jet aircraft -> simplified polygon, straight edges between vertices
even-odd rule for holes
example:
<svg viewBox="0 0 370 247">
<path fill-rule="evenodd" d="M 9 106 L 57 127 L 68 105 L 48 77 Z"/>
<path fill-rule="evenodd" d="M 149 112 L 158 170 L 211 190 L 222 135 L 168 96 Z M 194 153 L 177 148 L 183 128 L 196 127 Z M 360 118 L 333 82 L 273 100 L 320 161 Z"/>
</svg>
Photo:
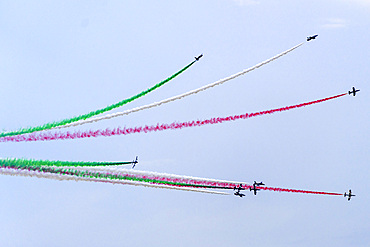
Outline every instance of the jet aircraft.
<svg viewBox="0 0 370 247">
<path fill-rule="evenodd" d="M 195 57 L 196 62 L 197 61 L 204 55 L 202 54 L 197 57 Z"/>
<path fill-rule="evenodd" d="M 132 166 L 132 170 L 138 162 L 138 156 L 136 156 L 136 159 L 131 162 Z"/>
<path fill-rule="evenodd" d="M 257 186 L 261 186 L 266 185 L 262 182 L 258 183 L 255 181 L 254 180 L 253 188 L 250 188 L 250 191 L 254 190 L 252 191 L 254 191 L 254 195 L 257 195 L 257 191 L 261 190 L 257 188 Z"/>
<path fill-rule="evenodd" d="M 345 197 L 349 196 L 348 197 L 348 200 L 349 202 L 352 196 L 357 196 L 353 194 L 352 195 L 351 188 L 348 193 L 348 195 L 345 191 L 344 196 Z"/>
<path fill-rule="evenodd" d="M 242 184 L 240 184 L 239 187 L 236 187 L 235 185 L 234 189 L 235 193 L 234 191 L 234 195 L 238 196 L 242 198 L 242 197 L 246 195 L 241 193 L 240 194 L 240 190 L 244 190 L 246 189 L 242 188 Z"/>
<path fill-rule="evenodd" d="M 307 37 L 307 41 L 309 41 L 314 39 L 319 35 L 315 35 Z"/>
<path fill-rule="evenodd" d="M 356 94 L 356 92 L 360 91 L 361 90 L 356 90 L 355 87 L 352 87 L 352 91 L 348 91 L 349 95 L 352 93 L 354 97 Z"/>
</svg>

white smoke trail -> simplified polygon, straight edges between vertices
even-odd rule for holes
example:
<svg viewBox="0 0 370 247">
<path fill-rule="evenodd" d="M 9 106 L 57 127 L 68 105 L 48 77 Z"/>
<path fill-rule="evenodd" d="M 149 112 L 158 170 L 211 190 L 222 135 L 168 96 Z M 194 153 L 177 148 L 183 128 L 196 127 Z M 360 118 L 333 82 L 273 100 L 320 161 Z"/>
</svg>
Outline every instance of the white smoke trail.
<svg viewBox="0 0 370 247">
<path fill-rule="evenodd" d="M 189 191 L 205 193 L 213 194 L 226 195 L 231 195 L 228 193 L 203 189 L 190 188 L 173 186 L 168 185 L 156 184 L 151 184 L 146 182 L 123 180 L 116 180 L 100 178 L 81 177 L 72 175 L 64 175 L 46 172 L 34 171 L 0 167 L 0 174 L 7 175 L 15 176 L 34 177 L 52 179 L 61 181 L 66 180 L 82 181 L 99 182 L 109 183 L 116 184 L 124 184 L 138 186 L 150 187 L 157 188 L 172 189 L 185 191 Z"/>
<path fill-rule="evenodd" d="M 75 170 L 84 171 L 99 172 L 115 174 L 122 176 L 126 175 L 137 176 L 157 177 L 161 178 L 176 179 L 190 180 L 194 181 L 203 182 L 215 183 L 236 184 L 247 184 L 244 182 L 233 181 L 225 180 L 213 179 L 197 177 L 190 176 L 186 176 L 173 174 L 144 171 L 129 169 L 124 168 L 115 166 L 113 167 L 101 167 L 95 166 L 97 167 L 64 167 L 66 168 L 70 168 Z"/>
<path fill-rule="evenodd" d="M 138 107 L 121 112 L 114 113 L 99 117 L 91 118 L 85 120 L 81 120 L 76 122 L 52 128 L 53 129 L 59 129 L 64 128 L 81 125 L 88 123 L 96 122 L 102 120 L 130 114 L 131 113 L 159 106 L 163 104 L 171 102 L 200 92 L 221 84 L 225 82 L 236 78 L 247 73 L 256 69 L 277 59 L 303 45 L 305 43 L 301 43 L 273 57 L 258 64 L 254 66 L 237 73 L 233 75 L 215 82 L 177 96 L 172 97 L 161 101 L 139 107 Z"/>
</svg>

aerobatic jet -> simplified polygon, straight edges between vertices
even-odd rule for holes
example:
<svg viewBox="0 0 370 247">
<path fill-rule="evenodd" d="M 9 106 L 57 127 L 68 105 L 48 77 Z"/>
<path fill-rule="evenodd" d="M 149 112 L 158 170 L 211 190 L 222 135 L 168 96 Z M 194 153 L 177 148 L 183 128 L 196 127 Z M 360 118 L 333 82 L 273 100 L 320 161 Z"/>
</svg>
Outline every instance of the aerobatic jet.
<svg viewBox="0 0 370 247">
<path fill-rule="evenodd" d="M 132 170 L 138 162 L 138 156 L 136 156 L 136 159 L 131 162 L 132 166 Z"/>
<path fill-rule="evenodd" d="M 315 35 L 307 37 L 307 41 L 309 41 L 314 39 L 319 35 Z"/>
<path fill-rule="evenodd" d="M 354 96 L 357 94 L 355 93 L 361 90 L 356 90 L 355 87 L 352 87 L 352 91 L 348 91 L 349 96 L 350 94 L 354 94 L 352 95 Z"/>
<path fill-rule="evenodd" d="M 197 61 L 204 55 L 202 54 L 197 57 L 195 57 L 196 62 Z"/>
<path fill-rule="evenodd" d="M 257 191 L 261 190 L 257 188 L 257 186 L 261 186 L 266 185 L 262 182 L 258 183 L 255 181 L 254 180 L 253 188 L 250 188 L 250 191 L 254 190 L 252 191 L 254 191 L 254 195 L 257 195 Z"/>
<path fill-rule="evenodd" d="M 351 188 L 348 193 L 348 195 L 345 191 L 344 196 L 345 197 L 349 196 L 348 197 L 348 200 L 349 202 L 352 196 L 357 196 L 353 194 L 352 195 Z"/>
<path fill-rule="evenodd" d="M 242 197 L 246 195 L 241 193 L 240 194 L 240 190 L 244 190 L 246 189 L 242 188 L 242 184 L 240 184 L 239 187 L 236 187 L 235 185 L 234 189 L 235 193 L 234 191 L 234 195 L 238 196 L 242 198 Z"/>
<path fill-rule="evenodd" d="M 133 165 L 132 169 L 138 162 L 138 156 L 136 156 L 136 159 L 130 162 L 126 161 L 118 162 L 108 162 L 112 165 L 129 165 L 129 164 Z"/>
</svg>

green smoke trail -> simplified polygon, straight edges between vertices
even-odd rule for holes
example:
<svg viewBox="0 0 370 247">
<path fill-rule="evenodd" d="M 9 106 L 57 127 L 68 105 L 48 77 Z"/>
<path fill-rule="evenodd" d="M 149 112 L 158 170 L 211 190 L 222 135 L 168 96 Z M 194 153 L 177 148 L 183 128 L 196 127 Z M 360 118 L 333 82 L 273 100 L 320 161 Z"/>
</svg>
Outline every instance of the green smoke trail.
<svg viewBox="0 0 370 247">
<path fill-rule="evenodd" d="M 132 162 L 86 162 L 56 161 L 42 160 L 20 159 L 0 159 L 0 162 L 1 166 L 6 166 L 14 168 L 19 168 L 40 167 L 82 167 L 103 166 L 112 166 L 121 165 L 132 164 Z"/>
<path fill-rule="evenodd" d="M 24 134 L 31 133 L 39 131 L 48 130 L 52 128 L 64 125 L 81 120 L 85 120 L 92 117 L 122 106 L 139 98 L 144 96 L 149 93 L 160 87 L 173 79 L 192 66 L 197 60 L 195 60 L 177 72 L 166 79 L 156 84 L 152 87 L 148 89 L 143 91 L 138 94 L 114 104 L 108 106 L 104 108 L 81 115 L 72 118 L 66 119 L 56 122 L 46 123 L 46 124 L 34 127 L 24 128 L 16 131 L 6 132 L 0 133 L 0 137 L 12 136 Z"/>
</svg>

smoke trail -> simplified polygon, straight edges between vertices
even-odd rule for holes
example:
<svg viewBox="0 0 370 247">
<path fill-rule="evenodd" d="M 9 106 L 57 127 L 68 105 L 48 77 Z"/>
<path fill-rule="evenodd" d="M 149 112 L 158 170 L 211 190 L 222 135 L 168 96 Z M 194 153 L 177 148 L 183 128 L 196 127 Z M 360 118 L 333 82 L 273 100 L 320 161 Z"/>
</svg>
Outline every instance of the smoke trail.
<svg viewBox="0 0 370 247">
<path fill-rule="evenodd" d="M 179 176 L 177 175 L 151 172 L 137 171 L 133 171 L 129 169 L 120 169 L 105 167 L 106 168 L 98 167 L 53 167 L 48 165 L 43 167 L 39 162 L 34 165 L 34 162 L 17 162 L 13 160 L 2 160 L 0 163 L 0 167 L 7 168 L 13 168 L 13 169 L 52 173 L 62 175 L 72 175 L 80 177 L 86 177 L 103 178 L 113 180 L 123 180 L 141 182 L 145 182 L 153 184 L 161 184 L 182 187 L 211 188 L 226 186 L 226 181 L 208 179 L 204 179 L 185 176 Z"/>
<path fill-rule="evenodd" d="M 31 133 L 44 130 L 48 130 L 60 126 L 65 125 L 81 120 L 85 120 L 92 117 L 103 113 L 119 107 L 135 100 L 146 95 L 147 94 L 160 87 L 173 79 L 192 66 L 197 60 L 195 60 L 171 76 L 150 88 L 146 90 L 141 92 L 138 94 L 126 99 L 114 104 L 108 106 L 104 108 L 71 118 L 62 120 L 57 122 L 46 123 L 46 124 L 34 127 L 19 129 L 21 130 L 0 133 L 0 137 L 14 136 L 24 134 Z"/>
<path fill-rule="evenodd" d="M 263 190 L 266 190 L 280 192 L 290 192 L 295 193 L 312 194 L 329 195 L 338 195 L 342 196 L 344 194 L 340 193 L 327 192 L 313 191 L 304 190 L 290 189 L 283 188 L 265 187 L 256 187 Z"/>
<path fill-rule="evenodd" d="M 117 166 L 121 165 L 132 164 L 132 162 L 82 162 L 60 161 L 39 160 L 23 159 L 1 159 L 0 157 L 0 164 L 16 167 L 20 167 L 37 166 L 39 167 L 44 166 L 65 167 L 84 167 L 103 166 Z"/>
<path fill-rule="evenodd" d="M 183 186 L 184 185 L 188 186 L 214 188 L 234 188 L 236 184 L 243 184 L 243 182 L 229 181 L 224 180 L 203 178 L 197 177 L 178 175 L 173 174 L 152 172 L 135 170 L 118 167 L 87 167 L 89 168 L 81 167 L 73 168 L 77 170 L 82 170 L 92 172 L 111 174 L 115 175 L 119 177 L 133 177 L 143 179 L 147 179 L 151 180 L 158 181 L 170 182 L 174 184 Z"/>
<path fill-rule="evenodd" d="M 17 168 L 4 165 L 0 165 L 0 174 L 18 176 L 24 176 L 62 180 L 86 181 L 99 182 L 118 184 L 124 184 L 149 187 L 173 189 L 207 193 L 229 195 L 228 193 L 210 190 L 206 190 L 207 188 L 218 189 L 233 189 L 242 183 L 229 182 L 222 182 L 223 180 L 206 179 L 202 181 L 202 178 L 194 178 L 190 181 L 187 176 L 170 175 L 176 177 L 180 177 L 183 179 L 171 179 L 171 177 L 164 177 L 165 175 L 155 178 L 149 178 L 145 176 L 128 176 L 127 174 L 121 175 L 109 173 L 105 173 L 91 172 L 87 170 L 57 169 L 50 168 L 32 167 L 33 166 Z M 279 192 L 287 192 L 308 194 L 341 196 L 344 194 L 338 193 L 303 190 L 268 187 L 255 187 L 258 189 Z M 250 185 L 242 184 L 242 188 L 247 190 L 253 187 Z"/>
<path fill-rule="evenodd" d="M 58 180 L 90 181 L 95 182 L 100 182 L 118 184 L 124 184 L 140 186 L 171 189 L 190 191 L 215 194 L 228 195 L 228 193 L 216 191 L 194 188 L 194 186 L 189 186 L 172 183 L 168 183 L 161 181 L 153 181 L 134 178 L 120 177 L 115 175 L 109 174 L 92 173 L 87 171 L 81 171 L 77 172 L 76 170 L 68 169 L 59 169 L 35 167 L 30 166 L 26 167 L 17 168 L 9 166 L 1 165 L 0 168 L 0 174 L 18 176 L 25 176 L 42 178 L 46 178 Z"/>
<path fill-rule="evenodd" d="M 154 184 L 160 184 L 176 186 L 183 187 L 201 187 L 203 188 L 208 186 L 198 185 L 197 186 L 186 184 L 186 181 L 182 182 L 167 181 L 155 178 L 144 176 L 135 176 L 131 174 L 124 173 L 124 174 L 109 173 L 105 173 L 93 171 L 86 169 L 77 169 L 73 168 L 73 169 L 66 167 L 58 168 L 47 166 L 37 166 L 24 164 L 20 165 L 16 163 L 7 162 L 2 162 L 4 163 L 0 163 L 0 167 L 5 168 L 9 168 L 28 171 L 50 173 L 62 175 L 70 175 L 80 177 L 86 177 L 103 179 L 116 180 L 124 180 L 138 182 L 144 182 Z"/>
<path fill-rule="evenodd" d="M 112 130 L 109 129 L 92 131 L 92 130 L 84 132 L 68 132 L 64 133 L 60 132 L 35 133 L 27 135 L 12 136 L 8 137 L 4 137 L 0 138 L 0 142 L 4 142 L 43 141 L 58 140 L 75 139 L 95 137 L 106 136 L 122 135 L 126 135 L 136 133 L 145 133 L 158 131 L 180 129 L 189 127 L 193 127 L 212 124 L 217 124 L 225 122 L 233 121 L 241 119 L 246 119 L 273 113 L 287 111 L 292 109 L 299 108 L 323 102 L 341 97 L 348 94 L 346 93 L 322 99 L 304 103 L 260 112 L 250 113 L 226 117 L 221 117 L 213 118 L 201 121 L 201 120 L 186 122 L 179 123 L 175 122 L 170 124 L 160 124 L 149 126 L 129 128 L 116 128 Z"/>
<path fill-rule="evenodd" d="M 190 188 L 184 187 L 177 187 L 165 185 L 154 184 L 150 184 L 142 182 L 124 181 L 116 181 L 100 179 L 96 178 L 84 177 L 78 177 L 70 175 L 62 175 L 50 173 L 45 173 L 33 171 L 29 171 L 19 170 L 11 168 L 4 168 L 0 167 L 0 174 L 7 175 L 17 176 L 32 177 L 45 178 L 57 180 L 61 181 L 66 180 L 82 181 L 97 182 L 117 184 L 130 185 L 148 187 L 179 190 L 188 191 L 199 192 L 212 194 L 227 195 L 231 195 L 228 193 L 210 190 Z"/>
<path fill-rule="evenodd" d="M 90 167 L 88 168 L 76 167 L 72 169 L 67 167 L 57 168 L 49 166 L 36 166 L 29 162 L 19 163 L 12 160 L 0 160 L 0 174 L 27 176 L 33 176 L 61 180 L 89 181 L 127 184 L 145 186 L 163 188 L 168 188 L 201 192 L 210 193 L 227 194 L 222 192 L 205 190 L 208 189 L 233 189 L 240 186 L 247 190 L 253 187 L 245 183 L 222 180 L 211 179 L 170 174 L 162 173 L 130 170 L 105 167 Z M 256 189 L 280 192 L 286 192 L 310 194 L 331 195 L 343 195 L 339 193 L 314 191 L 291 189 L 257 186 Z"/>
<path fill-rule="evenodd" d="M 163 104 L 171 102 L 200 92 L 221 84 L 228 81 L 236 78 L 249 72 L 273 61 L 285 55 L 299 47 L 305 43 L 301 43 L 273 57 L 254 66 L 228 77 L 194 90 L 185 93 L 180 95 L 176 96 L 157 102 L 128 110 L 111 114 L 104 116 L 92 118 L 87 120 L 83 120 L 76 122 L 56 127 L 52 129 L 59 129 L 68 127 L 81 125 L 83 124 L 95 122 L 106 119 L 110 119 L 116 117 L 130 114 L 131 113 L 159 106 Z"/>
<path fill-rule="evenodd" d="M 163 173 L 151 172 L 134 170 L 112 167 L 76 167 L 72 169 L 65 167 L 61 169 L 46 167 L 42 167 L 38 162 L 36 166 L 31 162 L 14 162 L 14 160 L 0 160 L 0 167 L 5 168 L 14 168 L 21 170 L 54 174 L 82 177 L 84 180 L 89 179 L 103 179 L 104 182 L 117 180 L 125 183 L 145 185 L 148 183 L 154 185 L 168 186 L 184 188 L 184 187 L 192 190 L 201 188 L 224 189 L 233 189 L 242 185 L 242 188 L 247 189 L 254 187 L 245 183 L 240 182 L 212 179 Z M 343 195 L 340 193 L 326 192 L 303 190 L 280 188 L 257 186 L 257 189 L 279 192 L 285 192 L 311 194 L 332 195 Z"/>
</svg>

